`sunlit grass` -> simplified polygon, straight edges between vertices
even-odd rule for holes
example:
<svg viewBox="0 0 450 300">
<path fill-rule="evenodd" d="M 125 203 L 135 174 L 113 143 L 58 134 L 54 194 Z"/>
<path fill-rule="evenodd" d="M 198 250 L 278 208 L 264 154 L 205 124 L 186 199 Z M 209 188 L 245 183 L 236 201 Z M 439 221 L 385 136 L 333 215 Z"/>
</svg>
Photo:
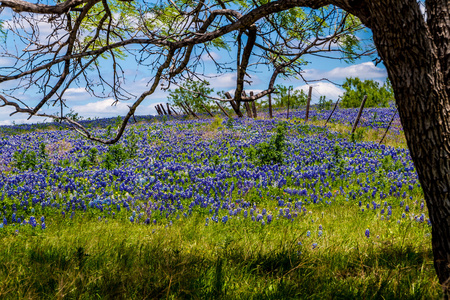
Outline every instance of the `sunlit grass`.
<svg viewBox="0 0 450 300">
<path fill-rule="evenodd" d="M 212 222 L 205 226 L 205 216 L 200 213 L 174 220 L 172 225 L 139 225 L 112 219 L 97 220 L 79 216 L 72 220 L 57 216 L 47 219 L 48 227 L 45 231 L 29 228 L 2 237 L 0 280 L 0 297 L 6 299 L 25 298 L 29 299 L 82 298 L 119 298 L 130 299 L 155 298 L 274 299 L 303 298 L 315 299 L 334 298 L 377 298 L 434 299 L 439 297 L 440 289 L 433 267 L 430 236 L 431 229 L 408 218 L 399 218 L 401 211 L 394 207 L 391 220 L 380 220 L 379 215 L 371 211 L 362 212 L 359 206 L 345 201 L 334 206 L 317 205 L 293 222 L 287 219 L 264 225 L 242 217 L 234 217 L 225 224 Z M 365 229 L 370 229 L 370 237 L 365 236 Z M 323 231 L 319 237 L 319 225 Z"/>
</svg>

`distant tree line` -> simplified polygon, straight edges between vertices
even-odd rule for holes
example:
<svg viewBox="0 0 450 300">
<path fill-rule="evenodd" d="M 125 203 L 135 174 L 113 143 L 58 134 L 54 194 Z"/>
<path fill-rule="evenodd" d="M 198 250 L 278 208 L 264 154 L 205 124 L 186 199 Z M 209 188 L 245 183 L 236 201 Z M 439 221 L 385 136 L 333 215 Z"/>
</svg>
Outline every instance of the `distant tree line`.
<svg viewBox="0 0 450 300">
<path fill-rule="evenodd" d="M 348 77 L 342 85 L 345 91 L 340 102 L 340 106 L 344 108 L 354 108 L 360 106 L 364 95 L 368 96 L 364 107 L 388 107 L 390 102 L 394 101 L 394 95 L 392 87 L 388 79 L 382 86 L 378 81 L 372 80 L 362 80 L 358 77 Z M 174 90 L 169 90 L 169 94 L 168 101 L 174 106 L 181 107 L 180 103 L 186 102 L 196 111 L 203 111 L 205 106 L 212 110 L 217 110 L 217 107 L 209 97 L 214 91 L 209 82 L 200 80 L 196 81 L 191 80 L 187 80 Z M 295 108 L 304 107 L 307 102 L 307 94 L 302 89 L 294 89 L 292 85 L 286 86 L 278 83 L 275 87 L 272 106 L 275 108 L 284 108 L 288 106 Z M 328 99 L 324 96 L 320 96 L 319 101 L 316 106 L 319 110 L 330 109 L 333 103 L 336 99 Z M 268 108 L 268 103 L 267 99 L 261 99 L 257 104 L 258 108 Z M 224 97 L 224 92 L 217 92 L 219 96 Z"/>
</svg>

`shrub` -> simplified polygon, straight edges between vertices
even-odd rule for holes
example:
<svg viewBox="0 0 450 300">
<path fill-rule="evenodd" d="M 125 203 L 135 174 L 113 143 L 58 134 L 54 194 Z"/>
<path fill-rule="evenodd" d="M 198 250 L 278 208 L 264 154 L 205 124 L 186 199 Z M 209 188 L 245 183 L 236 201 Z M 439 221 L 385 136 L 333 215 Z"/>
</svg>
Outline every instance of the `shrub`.
<svg viewBox="0 0 450 300">
<path fill-rule="evenodd" d="M 271 138 L 269 142 L 263 142 L 254 147 L 250 147 L 247 151 L 248 158 L 252 161 L 257 165 L 281 164 L 283 163 L 285 146 L 286 146 L 286 123 L 279 123 L 276 129 L 276 133 Z"/>
</svg>

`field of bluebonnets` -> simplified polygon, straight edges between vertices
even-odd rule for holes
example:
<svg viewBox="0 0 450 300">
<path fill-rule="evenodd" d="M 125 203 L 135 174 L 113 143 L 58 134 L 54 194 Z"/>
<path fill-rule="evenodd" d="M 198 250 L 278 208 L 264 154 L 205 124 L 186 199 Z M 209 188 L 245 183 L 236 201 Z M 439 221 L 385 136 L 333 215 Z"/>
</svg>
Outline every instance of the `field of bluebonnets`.
<svg viewBox="0 0 450 300">
<path fill-rule="evenodd" d="M 396 109 L 392 107 L 365 109 L 356 135 L 348 134 L 357 113 L 356 109 L 338 109 L 327 127 L 322 126 L 330 111 L 311 111 L 309 123 L 304 122 L 305 111 L 277 112 L 275 118 L 239 119 L 213 118 L 200 120 L 162 117 L 141 117 L 128 127 L 125 137 L 116 145 L 106 146 L 82 138 L 74 131 L 57 124 L 2 126 L 0 132 L 0 298 L 52 299 L 65 297 L 78 299 L 105 298 L 141 299 L 145 298 L 302 299 L 381 299 L 439 299 L 440 288 L 434 272 L 431 249 L 431 227 L 419 182 L 405 143 L 399 119 L 395 119 L 384 144 L 377 144 Z M 116 128 L 114 119 L 82 121 L 100 136 L 110 136 Z"/>
</svg>

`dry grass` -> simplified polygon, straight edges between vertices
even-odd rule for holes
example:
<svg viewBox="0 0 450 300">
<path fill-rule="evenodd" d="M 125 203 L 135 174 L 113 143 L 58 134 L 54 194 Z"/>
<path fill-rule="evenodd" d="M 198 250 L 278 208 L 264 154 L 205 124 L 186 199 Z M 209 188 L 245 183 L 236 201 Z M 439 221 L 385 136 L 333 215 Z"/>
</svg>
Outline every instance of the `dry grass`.
<svg viewBox="0 0 450 300">
<path fill-rule="evenodd" d="M 382 144 L 393 147 L 398 148 L 407 148 L 406 140 L 403 132 L 397 133 L 398 131 L 393 128 L 399 124 L 393 124 L 393 125 L 386 135 L 384 139 Z M 362 141 L 369 142 L 369 141 L 379 143 L 386 130 L 387 129 L 375 129 L 365 128 L 364 132 L 364 136 Z M 328 123 L 326 127 L 333 132 L 337 132 L 343 134 L 350 134 L 352 127 L 350 126 L 338 123 Z M 312 121 L 307 123 L 318 126 L 325 126 L 325 120 L 319 120 L 317 121 Z"/>
</svg>

